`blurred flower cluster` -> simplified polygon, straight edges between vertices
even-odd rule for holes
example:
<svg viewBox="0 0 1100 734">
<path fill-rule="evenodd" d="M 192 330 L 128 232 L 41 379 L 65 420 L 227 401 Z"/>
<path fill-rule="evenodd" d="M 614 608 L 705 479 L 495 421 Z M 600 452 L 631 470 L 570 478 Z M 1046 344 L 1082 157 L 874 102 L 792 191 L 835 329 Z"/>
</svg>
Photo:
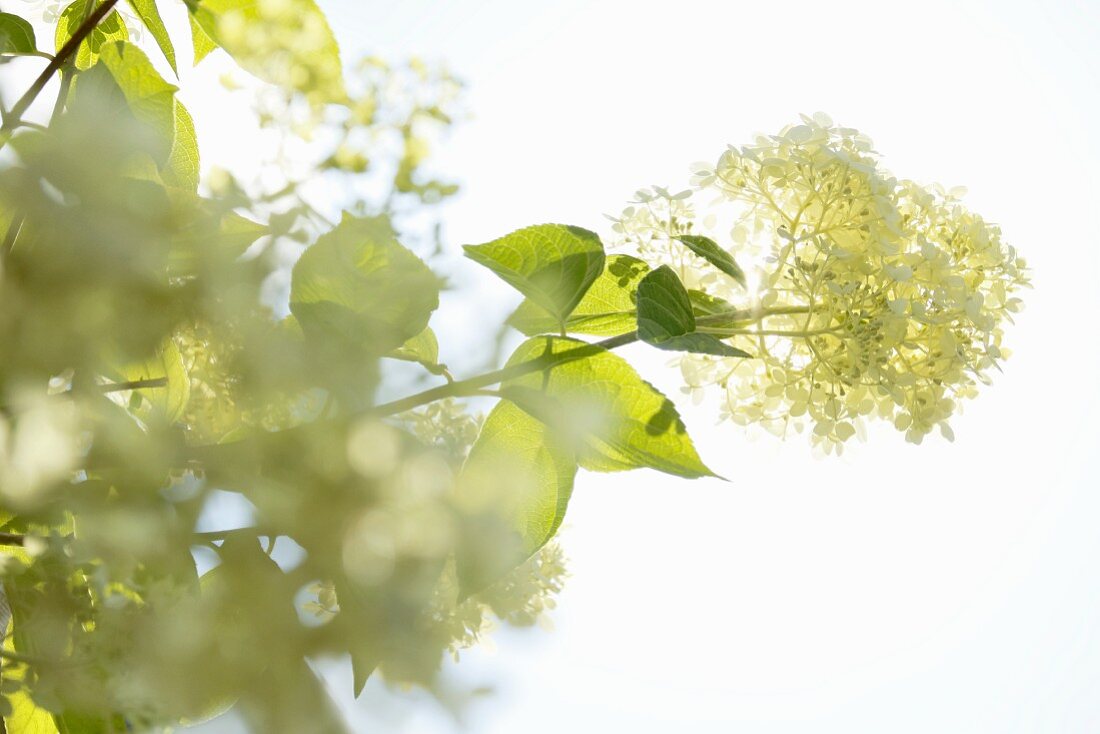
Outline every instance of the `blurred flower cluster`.
<svg viewBox="0 0 1100 734">
<path fill-rule="evenodd" d="M 741 425 L 757 424 L 778 435 L 809 426 L 812 443 L 826 451 L 840 451 L 844 442 L 863 431 L 866 419 L 876 417 L 890 422 L 916 444 L 937 427 L 950 440 L 949 419 L 1009 353 L 1003 345 L 1003 327 L 1022 306 L 1017 291 L 1029 285 L 1026 263 L 1002 238 L 999 228 L 963 206 L 962 191 L 898 180 L 883 169 L 869 139 L 854 129 L 837 126 L 821 112 L 747 146 L 727 148 L 715 164 L 696 164 L 691 189 L 674 194 L 662 189 L 644 190 L 613 224 L 621 246 L 678 269 L 687 285 L 731 302 L 728 319 L 708 321 L 706 329 L 754 355 L 751 360 L 689 355 L 679 360 L 688 391 L 698 400 L 711 385 L 722 390 L 724 416 Z M 748 291 L 692 253 L 676 237 L 683 234 L 708 234 L 749 267 Z"/>
</svg>

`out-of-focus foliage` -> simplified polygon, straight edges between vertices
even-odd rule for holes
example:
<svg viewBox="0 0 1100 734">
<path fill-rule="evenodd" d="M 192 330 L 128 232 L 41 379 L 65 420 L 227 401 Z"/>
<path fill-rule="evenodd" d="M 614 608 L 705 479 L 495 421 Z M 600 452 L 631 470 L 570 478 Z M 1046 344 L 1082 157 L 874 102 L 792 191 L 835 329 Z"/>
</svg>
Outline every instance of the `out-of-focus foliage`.
<svg viewBox="0 0 1100 734">
<path fill-rule="evenodd" d="M 40 79 L 5 112 L 0 137 L 0 465 L 0 711 L 7 731 L 82 732 L 156 731 L 204 720 L 235 707 L 257 732 L 339 732 L 346 727 L 309 663 L 323 657 L 350 660 L 357 694 L 375 671 L 393 681 L 431 685 L 444 656 L 475 643 L 498 620 L 523 626 L 544 620 L 566 575 L 555 534 L 565 517 L 578 469 L 616 472 L 644 467 L 687 478 L 714 476 L 697 453 L 675 406 L 613 350 L 636 341 L 683 353 L 686 374 L 726 385 L 728 410 L 742 423 L 811 414 L 824 441 L 844 440 L 854 417 L 896 403 L 898 424 L 918 438 L 971 390 L 971 379 L 1001 358 L 999 322 L 1019 303 L 1009 295 L 1027 276 L 995 229 L 945 195 L 884 177 L 860 136 L 815 120 L 727 156 L 697 182 L 747 206 L 748 226 L 777 252 L 771 267 L 747 276 L 721 241 L 695 232 L 689 195 L 657 190 L 615 224 L 637 253 L 607 256 L 598 234 L 575 226 L 538 224 L 465 249 L 526 298 L 508 321 L 527 336 L 502 368 L 457 381 L 439 358 L 464 340 L 431 328 L 444 278 L 435 270 L 440 243 L 436 205 L 457 190 L 432 172 L 428 152 L 461 110 L 455 79 L 416 60 L 399 67 L 368 58 L 346 75 L 330 28 L 313 0 L 186 0 L 194 63 L 222 48 L 261 80 L 256 117 L 278 151 L 244 177 L 201 163 L 195 122 L 157 67 L 178 68 L 177 48 L 154 0 L 131 0 L 125 18 L 114 0 L 78 0 L 54 9 L 56 57 L 38 48 L 33 28 L 17 16 L 0 14 L 0 58 L 38 56 L 47 61 Z M 49 119 L 25 118 L 44 88 L 58 93 Z M 475 396 L 500 400 L 484 420 L 459 400 Z M 394 385 L 434 383 L 396 400 Z M 236 518 L 213 510 L 227 497 L 240 508 Z M 141 25 L 155 42 L 137 46 Z M 586 343 L 567 333 L 607 337 Z"/>
<path fill-rule="evenodd" d="M 351 655 L 358 687 L 378 667 L 390 679 L 430 684 L 444 654 L 475 643 L 491 626 L 490 618 L 533 625 L 552 605 L 565 571 L 550 532 L 475 596 L 459 591 L 454 555 L 466 538 L 509 525 L 485 514 L 471 519 L 455 501 L 454 478 L 478 432 L 479 419 L 450 399 L 388 417 L 371 411 L 386 356 L 414 371 L 446 375 L 428 320 L 438 304 L 439 277 L 402 242 L 401 223 L 411 220 L 410 238 L 429 259 L 434 246 L 429 205 L 455 192 L 424 169 L 429 144 L 455 115 L 458 83 L 418 62 L 399 68 L 368 59 L 345 84 L 332 35 L 313 3 L 204 4 L 193 8 L 196 28 L 222 44 L 249 69 L 276 83 L 259 102 L 263 124 L 310 143 L 310 165 L 269 162 L 284 173 L 273 190 L 214 171 L 201 190 L 195 122 L 112 8 L 89 33 L 84 24 L 101 3 L 79 0 L 59 14 L 56 49 L 79 35 L 78 51 L 61 66 L 64 80 L 54 118 L 35 125 L 14 115 L 6 117 L 0 192 L 0 505 L 5 643 L 0 658 L 0 708 L 7 731 L 115 731 L 156 729 L 204 720 L 236 705 L 257 731 L 337 731 L 344 726 L 306 661 L 317 656 Z M 369 178 L 369 193 L 351 192 L 342 224 L 333 227 L 305 193 L 310 185 Z M 250 509 L 243 528 L 219 530 L 201 516 L 213 497 L 228 492 Z M 1 51 L 10 56 L 37 52 L 32 25 L 5 13 Z M 176 49 L 154 2 L 132 6 L 173 69 Z M 309 242 L 281 299 L 270 287 Z M 297 549 L 295 560 L 284 560 L 275 546 Z M 275 98 L 287 115 L 271 114 Z"/>
</svg>

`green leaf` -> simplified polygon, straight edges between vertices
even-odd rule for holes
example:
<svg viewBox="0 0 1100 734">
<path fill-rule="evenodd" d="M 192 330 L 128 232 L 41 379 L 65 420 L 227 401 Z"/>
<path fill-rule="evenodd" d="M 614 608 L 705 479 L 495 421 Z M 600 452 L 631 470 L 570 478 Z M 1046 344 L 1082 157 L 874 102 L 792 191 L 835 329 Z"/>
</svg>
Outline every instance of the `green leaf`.
<svg viewBox="0 0 1100 734">
<path fill-rule="evenodd" d="M 106 717 L 99 715 L 89 715 L 72 712 L 66 712 L 62 714 L 55 714 L 54 719 L 61 734 L 110 734 L 127 730 L 127 724 L 125 718 L 120 715 L 112 716 L 110 723 Z"/>
<path fill-rule="evenodd" d="M 130 114 L 150 131 L 146 142 L 150 154 L 158 164 L 165 164 L 169 159 L 174 143 L 177 113 L 174 95 L 178 88 L 163 79 L 140 48 L 126 42 L 116 42 L 100 46 L 96 66 L 78 77 L 76 88 L 76 101 L 86 105 L 108 105 L 118 94 Z"/>
<path fill-rule="evenodd" d="M 20 16 L 8 13 L 0 12 L 0 53 L 34 53 L 37 49 L 35 35 L 32 25 Z"/>
<path fill-rule="evenodd" d="M 270 83 L 304 92 L 322 102 L 344 102 L 346 97 L 338 44 L 325 16 L 314 0 L 287 0 L 278 6 L 259 3 L 255 0 L 191 0 L 187 3 L 191 14 L 192 32 L 196 64 L 212 49 L 207 41 L 226 50 L 243 69 Z M 258 48 L 249 35 L 239 30 L 248 27 L 255 28 L 269 38 L 278 38 L 285 46 L 281 48 Z M 200 38 L 199 28 L 207 40 Z"/>
<path fill-rule="evenodd" d="M 668 339 L 653 345 L 660 349 L 668 351 L 677 351 L 707 354 L 724 357 L 751 358 L 751 354 L 741 349 L 730 345 L 713 335 L 701 333 L 692 333 Z"/>
<path fill-rule="evenodd" d="M 645 276 L 638 286 L 637 295 L 637 312 L 638 334 L 641 340 L 651 344 L 658 344 L 672 338 L 691 333 L 695 330 L 695 319 L 690 300 L 686 291 L 679 278 L 669 266 L 663 265 Z"/>
<path fill-rule="evenodd" d="M 640 259 L 627 255 L 612 255 L 606 258 L 604 269 L 566 319 L 566 328 L 568 332 L 608 336 L 618 335 L 634 330 L 636 323 L 636 293 L 637 285 L 649 270 L 648 265 Z M 530 299 L 525 299 L 507 321 L 510 325 L 529 336 L 558 331 L 560 323 L 548 312 Z"/>
<path fill-rule="evenodd" d="M 130 382 L 159 379 L 166 379 L 167 383 L 164 387 L 153 387 L 134 390 L 133 393 L 140 396 L 150 404 L 152 413 L 168 423 L 175 422 L 183 415 L 190 398 L 190 378 L 182 356 L 174 342 L 166 341 L 153 357 L 145 361 L 124 366 L 117 371 L 123 381 Z M 143 412 L 139 409 L 139 415 Z"/>
<path fill-rule="evenodd" d="M 25 732 L 29 734 L 57 734 L 58 730 L 52 713 L 36 704 L 31 698 L 26 688 L 21 688 L 14 692 L 2 694 L 12 709 L 2 717 L 7 732 Z M 26 674 L 25 666 L 14 666 L 5 660 L 3 666 L 3 677 L 5 681 L 24 681 Z M 9 616 L 3 640 L 3 649 L 10 653 L 16 653 L 14 626 L 14 618 Z"/>
<path fill-rule="evenodd" d="M 167 185 L 192 191 L 197 191 L 199 179 L 199 168 L 200 160 L 196 133 L 193 120 L 189 112 L 177 98 L 174 107 L 174 134 L 168 160 L 161 172 L 162 179 Z"/>
<path fill-rule="evenodd" d="M 578 227 L 556 224 L 546 224 L 524 228 L 485 244 L 464 246 L 467 256 L 488 268 L 550 314 L 560 324 L 576 308 L 591 285 L 603 271 L 605 258 L 603 245 L 596 234 Z"/>
<path fill-rule="evenodd" d="M 218 48 L 218 44 L 213 40 L 196 20 L 193 15 L 189 15 L 189 25 L 192 36 L 193 60 L 193 65 L 197 65 L 211 52 Z"/>
<path fill-rule="evenodd" d="M 345 214 L 341 223 L 306 250 L 293 269 L 291 286 L 290 307 L 306 335 L 328 340 L 336 339 L 358 345 L 370 353 L 382 355 L 398 347 L 425 329 L 431 314 L 438 306 L 438 280 L 430 269 L 415 255 L 398 242 L 388 221 L 381 218 L 356 218 Z"/>
<path fill-rule="evenodd" d="M 746 278 L 744 273 L 729 253 L 720 247 L 712 240 L 704 236 L 692 235 L 683 235 L 675 237 L 697 255 L 703 258 L 724 273 L 735 279 L 742 287 L 746 287 Z"/>
<path fill-rule="evenodd" d="M 698 318 L 733 313 L 737 310 L 735 306 L 724 299 L 709 294 L 700 290 L 690 289 L 688 293 L 694 315 Z"/>
<path fill-rule="evenodd" d="M 644 467 L 690 478 L 714 475 L 700 459 L 672 402 L 647 382 L 622 358 L 597 346 L 569 338 L 544 336 L 530 339 L 522 344 L 510 358 L 509 366 L 541 358 L 552 365 L 538 371 L 505 381 L 501 386 L 504 395 L 572 441 L 581 466 L 595 471 L 615 471 Z"/>
<path fill-rule="evenodd" d="M 103 48 L 114 42 L 128 40 L 129 35 L 121 16 L 117 11 L 112 11 L 101 20 L 80 45 L 74 58 L 74 66 L 80 70 L 88 69 L 96 63 Z M 58 52 L 71 39 L 73 35 L 91 13 L 96 5 L 98 0 L 76 0 L 67 7 L 59 18 L 55 33 L 55 45 Z"/>
<path fill-rule="evenodd" d="M 643 341 L 664 350 L 703 353 L 728 357 L 750 357 L 748 353 L 727 344 L 713 335 L 695 332 L 696 325 L 693 305 L 690 296 L 672 269 L 666 265 L 647 274 L 638 286 L 637 299 L 638 337 Z"/>
<path fill-rule="evenodd" d="M 172 240 L 169 258 L 169 274 L 175 277 L 194 275 L 201 259 L 213 256 L 222 263 L 236 259 L 260 237 L 269 233 L 269 228 L 265 225 L 246 218 L 232 211 L 226 211 L 224 204 L 215 200 L 205 199 L 185 189 L 167 189 L 173 210 L 183 225 Z"/>
<path fill-rule="evenodd" d="M 174 73 L 178 74 L 174 47 L 156 5 L 155 0 L 128 0 L 131 7 L 151 34 L 164 55 Z"/>
<path fill-rule="evenodd" d="M 419 363 L 431 373 L 439 375 L 448 374 L 446 365 L 439 363 L 438 342 L 434 332 L 431 328 L 427 327 L 421 332 L 408 340 L 400 347 L 392 351 L 385 356 L 389 358 Z"/>
<path fill-rule="evenodd" d="M 489 517 L 485 529 L 473 543 L 467 542 L 457 560 L 460 580 L 466 594 L 478 591 L 495 581 L 536 552 L 549 540 L 560 526 L 572 493 L 577 466 L 573 451 L 556 432 L 508 400 L 501 400 L 489 414 L 463 467 L 456 490 L 456 501 L 469 515 Z M 493 529 L 491 523 L 494 518 L 503 526 Z M 483 545 L 476 540 L 492 540 Z"/>
</svg>

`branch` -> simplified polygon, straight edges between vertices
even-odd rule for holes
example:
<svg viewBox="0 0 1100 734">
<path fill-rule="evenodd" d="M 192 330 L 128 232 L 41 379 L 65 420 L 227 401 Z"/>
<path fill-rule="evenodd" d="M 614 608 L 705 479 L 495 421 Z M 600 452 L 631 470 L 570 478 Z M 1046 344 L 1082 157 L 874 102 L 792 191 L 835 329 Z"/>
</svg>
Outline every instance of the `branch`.
<svg viewBox="0 0 1100 734">
<path fill-rule="evenodd" d="M 149 388 L 165 387 L 167 384 L 167 377 L 161 378 L 153 378 L 115 383 L 104 384 L 97 387 L 104 393 Z"/>
<path fill-rule="evenodd" d="M 393 415 L 432 402 L 449 397 L 469 396 L 478 394 L 482 388 L 534 372 L 594 355 L 604 350 L 609 350 L 635 342 L 638 338 L 637 332 L 631 332 L 594 343 L 580 345 L 575 349 L 551 355 L 544 355 L 532 360 L 463 380 L 449 383 L 404 398 L 367 409 L 363 415 L 381 417 Z"/>
<path fill-rule="evenodd" d="M 114 8 L 119 0 L 106 0 L 86 18 L 73 35 L 62 47 L 28 89 L 9 111 L 0 130 L 0 149 L 5 145 L 20 122 L 23 115 L 34 101 L 53 75 L 65 66 L 74 55 L 81 44 L 104 17 Z"/>
<path fill-rule="evenodd" d="M 478 395 L 484 393 L 484 388 L 514 378 L 595 355 L 605 350 L 609 350 L 636 342 L 639 338 L 636 331 L 595 342 L 578 344 L 576 348 L 555 354 L 546 354 L 531 360 L 463 380 L 447 383 L 401 399 L 369 408 L 346 417 L 352 418 L 373 417 L 386 417 L 446 398 Z M 215 461 L 229 452 L 231 457 L 238 452 L 243 444 L 260 441 L 278 436 L 288 436 L 308 430 L 318 424 L 312 423 L 273 432 L 255 434 L 253 437 L 230 443 L 183 448 L 180 457 L 183 461 L 201 464 Z"/>
<path fill-rule="evenodd" d="M 0 546 L 24 546 L 25 535 L 5 532 L 0 532 Z"/>
</svg>

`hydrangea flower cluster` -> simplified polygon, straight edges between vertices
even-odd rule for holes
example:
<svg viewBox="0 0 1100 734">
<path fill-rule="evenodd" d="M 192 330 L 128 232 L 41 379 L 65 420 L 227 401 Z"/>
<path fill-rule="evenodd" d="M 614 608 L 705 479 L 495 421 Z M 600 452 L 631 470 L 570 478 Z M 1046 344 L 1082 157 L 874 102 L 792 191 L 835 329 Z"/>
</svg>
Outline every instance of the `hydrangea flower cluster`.
<svg viewBox="0 0 1100 734">
<path fill-rule="evenodd" d="M 621 244 L 651 260 L 676 267 L 688 286 L 731 301 L 740 308 L 722 323 L 709 323 L 706 330 L 755 355 L 752 360 L 690 355 L 680 360 L 687 391 L 700 401 L 707 386 L 724 390 L 723 416 L 742 425 L 757 424 L 778 435 L 812 426 L 811 442 L 828 452 L 840 452 L 845 441 L 863 431 L 866 419 L 876 416 L 890 422 L 916 444 L 937 427 L 949 441 L 953 436 L 947 420 L 1009 352 L 1002 346 L 1003 326 L 1022 305 L 1015 292 L 1029 285 L 1025 261 L 1001 239 L 1000 228 L 962 206 L 962 191 L 898 180 L 882 169 L 870 139 L 855 130 L 836 126 L 821 112 L 747 146 L 727 149 L 714 165 L 696 165 L 690 190 L 674 194 L 662 189 L 645 190 L 613 225 Z M 749 273 L 749 292 L 690 253 L 675 237 L 685 233 L 706 234 L 734 254 Z M 701 219 L 695 212 L 705 194 L 714 194 Z"/>
</svg>

